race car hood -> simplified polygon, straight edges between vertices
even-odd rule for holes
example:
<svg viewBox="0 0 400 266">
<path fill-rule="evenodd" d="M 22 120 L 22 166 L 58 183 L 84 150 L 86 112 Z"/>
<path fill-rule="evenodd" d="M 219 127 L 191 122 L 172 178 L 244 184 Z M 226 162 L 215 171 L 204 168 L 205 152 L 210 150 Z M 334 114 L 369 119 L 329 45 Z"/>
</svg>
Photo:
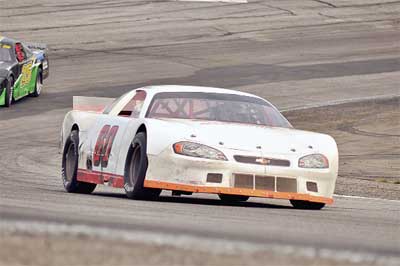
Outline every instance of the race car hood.
<svg viewBox="0 0 400 266">
<path fill-rule="evenodd" d="M 336 150 L 337 148 L 334 139 L 328 135 L 289 128 L 270 127 L 261 125 L 257 125 L 208 121 L 189 120 L 177 119 L 161 119 L 170 125 L 165 125 L 165 129 L 173 129 L 176 135 L 177 132 L 184 132 L 184 139 L 197 142 L 211 146 L 237 150 L 250 151 L 260 151 L 264 154 L 305 154 L 322 152 L 326 150 Z"/>
<path fill-rule="evenodd" d="M 13 63 L 14 62 L 10 62 L 0 61 L 0 78 L 6 78 L 8 76 L 10 67 L 12 67 Z"/>
</svg>

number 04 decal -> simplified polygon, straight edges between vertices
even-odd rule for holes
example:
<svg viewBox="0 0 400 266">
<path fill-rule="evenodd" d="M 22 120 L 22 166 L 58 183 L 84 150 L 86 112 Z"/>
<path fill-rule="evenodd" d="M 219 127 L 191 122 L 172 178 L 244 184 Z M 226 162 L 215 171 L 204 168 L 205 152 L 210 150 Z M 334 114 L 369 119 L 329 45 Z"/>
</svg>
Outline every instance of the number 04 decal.
<svg viewBox="0 0 400 266">
<path fill-rule="evenodd" d="M 115 126 L 111 127 L 110 125 L 105 125 L 101 130 L 97 139 L 97 140 L 93 154 L 93 162 L 94 166 L 98 166 L 101 164 L 102 167 L 105 168 L 107 167 L 110 154 L 113 143 L 119 127 Z"/>
</svg>

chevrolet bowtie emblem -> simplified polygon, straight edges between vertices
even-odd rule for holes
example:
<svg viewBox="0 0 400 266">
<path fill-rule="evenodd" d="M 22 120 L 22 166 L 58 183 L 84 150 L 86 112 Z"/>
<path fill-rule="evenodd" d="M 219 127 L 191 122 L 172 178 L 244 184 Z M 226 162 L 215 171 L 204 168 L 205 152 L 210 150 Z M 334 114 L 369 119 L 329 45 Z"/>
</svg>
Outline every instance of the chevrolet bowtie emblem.
<svg viewBox="0 0 400 266">
<path fill-rule="evenodd" d="M 266 158 L 258 158 L 257 157 L 256 162 L 263 165 L 268 165 L 270 162 L 270 160 Z"/>
</svg>

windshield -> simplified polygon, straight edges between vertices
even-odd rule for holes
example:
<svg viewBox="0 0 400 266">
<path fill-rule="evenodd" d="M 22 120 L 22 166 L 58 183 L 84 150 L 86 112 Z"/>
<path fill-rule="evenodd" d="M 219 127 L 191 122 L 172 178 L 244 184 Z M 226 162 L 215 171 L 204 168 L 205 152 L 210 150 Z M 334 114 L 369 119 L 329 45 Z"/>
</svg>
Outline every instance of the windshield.
<svg viewBox="0 0 400 266">
<path fill-rule="evenodd" d="M 146 115 L 149 118 L 167 118 L 190 119 L 195 119 L 213 121 L 240 123 L 263 125 L 275 127 L 291 127 L 288 121 L 273 107 L 267 102 L 261 99 L 253 97 L 243 96 L 232 94 L 211 93 L 191 92 L 164 92 L 159 93 L 154 96 Z"/>
<path fill-rule="evenodd" d="M 0 44 L 0 61 L 12 61 L 11 46 L 5 45 Z"/>
</svg>

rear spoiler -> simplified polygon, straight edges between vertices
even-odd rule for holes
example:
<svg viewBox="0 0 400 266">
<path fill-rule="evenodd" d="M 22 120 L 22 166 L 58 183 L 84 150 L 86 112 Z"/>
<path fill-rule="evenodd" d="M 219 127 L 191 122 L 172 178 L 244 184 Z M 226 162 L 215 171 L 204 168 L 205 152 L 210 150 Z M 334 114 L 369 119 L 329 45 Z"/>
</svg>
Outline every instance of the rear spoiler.
<svg viewBox="0 0 400 266">
<path fill-rule="evenodd" d="M 36 50 L 40 50 L 44 51 L 47 50 L 47 46 L 46 44 L 38 43 L 25 43 L 25 44 L 29 49 Z"/>
<path fill-rule="evenodd" d="M 112 103 L 115 99 L 114 98 L 96 97 L 75 96 L 73 96 L 73 110 L 85 111 L 90 112 L 98 113 L 102 113 L 106 107 Z"/>
</svg>

